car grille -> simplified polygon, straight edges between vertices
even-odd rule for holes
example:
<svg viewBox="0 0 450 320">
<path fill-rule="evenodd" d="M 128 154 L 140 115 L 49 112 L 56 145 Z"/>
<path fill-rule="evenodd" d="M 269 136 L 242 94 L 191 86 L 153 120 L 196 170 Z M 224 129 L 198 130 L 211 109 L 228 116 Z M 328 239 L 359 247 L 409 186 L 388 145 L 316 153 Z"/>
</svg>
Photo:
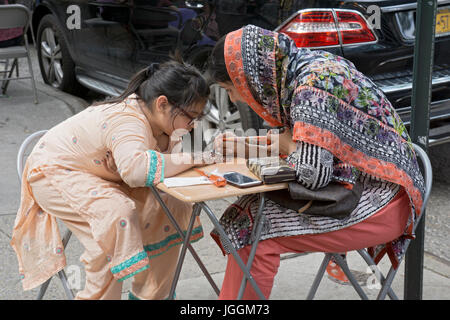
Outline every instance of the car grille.
<svg viewBox="0 0 450 320">
<path fill-rule="evenodd" d="M 413 82 L 413 74 L 412 70 L 406 70 L 406 71 L 387 73 L 371 76 L 371 78 L 386 94 L 400 91 L 405 90 L 411 90 Z M 450 65 L 442 65 L 433 67 L 432 82 L 433 85 L 436 85 L 444 83 L 450 83 Z"/>
</svg>

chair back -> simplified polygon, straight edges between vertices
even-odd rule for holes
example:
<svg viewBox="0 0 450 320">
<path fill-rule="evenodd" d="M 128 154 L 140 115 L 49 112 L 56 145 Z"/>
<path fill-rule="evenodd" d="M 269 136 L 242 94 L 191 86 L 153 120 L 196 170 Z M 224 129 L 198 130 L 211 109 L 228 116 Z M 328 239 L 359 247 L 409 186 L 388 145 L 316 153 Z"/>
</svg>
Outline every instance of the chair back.
<svg viewBox="0 0 450 320">
<path fill-rule="evenodd" d="M 27 157 L 26 151 L 28 150 L 30 146 L 35 144 L 47 131 L 48 130 L 41 130 L 43 131 L 38 131 L 32 134 L 25 139 L 21 145 L 18 151 L 17 158 L 17 171 L 20 183 L 22 181 L 22 177 L 24 165 Z"/>
<path fill-rule="evenodd" d="M 413 148 L 415 152 L 418 159 L 423 167 L 423 175 L 425 182 L 425 195 L 424 193 L 422 208 L 421 212 L 425 212 L 424 211 L 426 207 L 432 187 L 432 168 L 430 160 L 426 152 L 419 146 L 413 143 Z M 417 220 L 414 226 L 414 232 L 423 215 L 422 213 Z"/>
<path fill-rule="evenodd" d="M 27 31 L 30 24 L 31 18 L 31 13 L 29 9 L 23 5 L 17 4 L 9 4 L 7 5 L 0 5 L 0 29 L 23 28 L 25 34 L 26 30 Z"/>
</svg>

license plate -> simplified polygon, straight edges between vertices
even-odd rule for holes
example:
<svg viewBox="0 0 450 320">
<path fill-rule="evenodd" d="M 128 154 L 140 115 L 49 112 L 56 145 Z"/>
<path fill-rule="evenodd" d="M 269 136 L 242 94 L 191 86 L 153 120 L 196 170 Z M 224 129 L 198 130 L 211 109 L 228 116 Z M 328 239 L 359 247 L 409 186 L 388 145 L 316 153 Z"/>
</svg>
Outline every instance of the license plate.
<svg viewBox="0 0 450 320">
<path fill-rule="evenodd" d="M 436 36 L 442 36 L 450 34 L 450 8 L 445 8 L 443 9 L 439 9 L 436 16 Z"/>
</svg>

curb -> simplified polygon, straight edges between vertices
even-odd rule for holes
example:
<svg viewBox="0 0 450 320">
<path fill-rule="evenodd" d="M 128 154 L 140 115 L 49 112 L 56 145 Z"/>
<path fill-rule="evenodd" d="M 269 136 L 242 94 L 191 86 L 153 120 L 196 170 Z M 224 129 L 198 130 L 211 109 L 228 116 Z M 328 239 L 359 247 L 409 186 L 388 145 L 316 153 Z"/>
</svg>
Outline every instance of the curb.
<svg viewBox="0 0 450 320">
<path fill-rule="evenodd" d="M 74 115 L 85 109 L 90 104 L 83 99 L 59 90 L 50 86 L 37 81 L 35 80 L 37 91 L 38 91 L 54 98 L 62 102 L 70 111 Z M 29 79 L 28 81 L 20 80 L 15 81 L 22 86 L 29 88 L 32 93 L 32 88 L 30 88 Z M 40 103 L 36 104 L 39 105 Z"/>
</svg>

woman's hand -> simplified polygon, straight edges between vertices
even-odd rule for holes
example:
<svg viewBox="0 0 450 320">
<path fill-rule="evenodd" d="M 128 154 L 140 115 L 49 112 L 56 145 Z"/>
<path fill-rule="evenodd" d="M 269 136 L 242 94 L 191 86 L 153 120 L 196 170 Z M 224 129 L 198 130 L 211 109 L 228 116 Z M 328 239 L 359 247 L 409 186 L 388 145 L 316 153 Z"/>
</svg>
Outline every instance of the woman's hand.
<svg viewBox="0 0 450 320">
<path fill-rule="evenodd" d="M 226 132 L 221 134 L 215 138 L 213 147 L 216 153 L 223 155 L 224 157 L 229 156 L 235 156 L 236 154 L 237 144 L 240 142 L 236 142 L 224 141 L 224 139 L 229 138 L 237 137 L 234 133 L 230 132 Z"/>
<path fill-rule="evenodd" d="M 284 155 L 288 155 L 297 150 L 297 144 L 294 140 L 293 142 L 292 133 L 289 128 L 285 128 L 282 133 L 276 133 L 269 129 L 268 136 L 271 140 L 271 144 L 268 149 L 273 153 L 278 150 L 279 154 Z"/>
</svg>

